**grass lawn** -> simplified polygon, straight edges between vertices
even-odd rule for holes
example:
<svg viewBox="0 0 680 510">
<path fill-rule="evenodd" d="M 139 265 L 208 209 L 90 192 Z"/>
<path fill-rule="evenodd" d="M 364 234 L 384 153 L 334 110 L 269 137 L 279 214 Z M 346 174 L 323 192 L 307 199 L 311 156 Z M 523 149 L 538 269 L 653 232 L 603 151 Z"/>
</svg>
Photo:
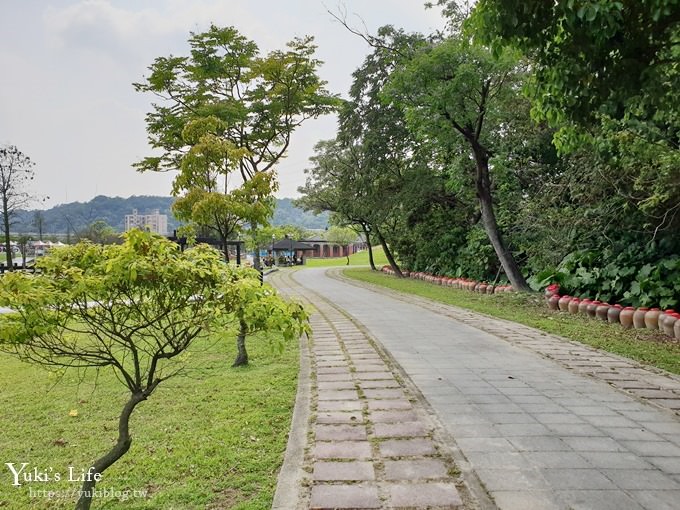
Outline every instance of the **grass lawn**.
<svg viewBox="0 0 680 510">
<path fill-rule="evenodd" d="M 483 295 L 464 290 L 443 287 L 418 280 L 402 279 L 361 268 L 355 268 L 344 271 L 345 276 L 370 283 L 383 286 L 391 289 L 424 297 L 444 303 L 468 309 L 488 315 L 517 322 L 550 333 L 559 335 L 675 373 L 680 375 L 680 344 L 671 341 L 663 334 L 649 330 L 625 330 L 617 325 L 611 325 L 601 321 L 567 313 L 549 311 L 541 295 L 513 294 Z"/>
<path fill-rule="evenodd" d="M 308 267 L 323 267 L 342 266 L 347 265 L 347 257 L 337 257 L 335 258 L 310 258 L 306 259 L 305 264 Z M 369 265 L 368 250 L 364 250 L 349 256 L 350 261 L 350 265 Z M 381 246 L 373 248 L 374 262 L 377 268 L 379 268 L 388 263 L 383 250 Z"/>
<path fill-rule="evenodd" d="M 128 453 L 105 472 L 96 490 L 147 491 L 146 497 L 115 498 L 107 497 L 95 499 L 92 509 L 271 509 L 278 471 L 283 459 L 297 386 L 298 346 L 289 343 L 282 355 L 272 349 L 265 334 L 248 338 L 251 366 L 237 369 L 229 368 L 235 356 L 234 338 L 215 343 L 216 337 L 196 345 L 187 361 L 188 366 L 202 368 L 163 382 L 149 400 L 138 405 L 131 419 L 132 446 Z M 73 508 L 75 499 L 49 499 L 45 497 L 30 497 L 30 490 L 77 491 L 81 484 L 67 481 L 69 465 L 78 473 L 113 445 L 117 434 L 117 420 L 127 391 L 109 370 L 103 370 L 94 388 L 92 373 L 79 383 L 78 373 L 68 371 L 59 383 L 54 374 L 0 353 L 0 453 L 0 509 L 52 509 Z M 48 471 L 48 475 L 61 474 L 61 482 L 31 482 L 15 488 L 6 462 L 30 463 L 26 470 Z M 69 417 L 70 410 L 77 410 L 77 417 Z"/>
</svg>

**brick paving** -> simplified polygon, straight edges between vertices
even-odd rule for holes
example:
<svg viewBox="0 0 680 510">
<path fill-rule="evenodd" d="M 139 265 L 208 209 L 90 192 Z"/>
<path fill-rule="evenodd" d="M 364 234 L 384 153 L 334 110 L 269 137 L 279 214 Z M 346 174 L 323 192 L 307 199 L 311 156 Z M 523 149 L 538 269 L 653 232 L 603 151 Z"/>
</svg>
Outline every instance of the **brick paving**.
<svg viewBox="0 0 680 510">
<path fill-rule="evenodd" d="M 315 343 L 315 355 L 344 356 L 348 369 L 338 373 L 319 373 L 316 382 L 353 381 L 359 400 L 314 400 L 317 418 L 335 411 L 361 413 L 367 441 L 373 449 L 375 481 L 313 481 L 309 501 L 318 506 L 349 507 L 356 502 L 340 498 L 365 494 L 364 508 L 411 506 L 419 509 L 437 504 L 437 497 L 454 496 L 438 484 L 451 482 L 427 478 L 437 473 L 436 463 L 392 464 L 399 461 L 436 460 L 444 449 L 436 437 L 448 437 L 458 465 L 467 482 L 470 468 L 500 509 L 581 509 L 652 510 L 680 508 L 680 378 L 528 327 L 421 299 L 328 278 L 322 270 L 307 269 L 286 277 L 303 287 L 327 322 L 314 323 L 315 334 L 327 335 L 323 347 Z M 423 417 L 421 401 L 449 433 L 423 435 L 410 417 L 398 414 L 411 412 Z M 473 489 L 476 502 L 458 487 L 464 505 L 478 505 L 482 495 Z M 371 342 L 361 345 L 360 340 L 364 331 L 379 343 L 374 355 Z M 413 472 L 422 478 L 402 483 L 396 477 Z M 367 394 L 366 390 L 396 389 L 405 392 Z M 345 312 L 357 322 L 339 323 Z M 389 369 L 374 370 L 370 365 L 380 365 L 378 357 Z M 351 489 L 332 490 L 353 483 Z M 378 437 L 376 432 L 388 434 L 396 437 Z"/>
<path fill-rule="evenodd" d="M 316 310 L 310 320 L 313 332 L 311 344 L 312 389 L 309 443 L 305 462 L 308 477 L 302 481 L 299 500 L 295 508 L 325 509 L 420 508 L 478 508 L 466 489 L 453 459 L 434 432 L 435 426 L 417 399 L 395 374 L 368 337 L 350 319 L 328 304 L 308 295 L 284 274 L 276 277 L 277 285 L 291 295 L 312 301 Z"/>
</svg>

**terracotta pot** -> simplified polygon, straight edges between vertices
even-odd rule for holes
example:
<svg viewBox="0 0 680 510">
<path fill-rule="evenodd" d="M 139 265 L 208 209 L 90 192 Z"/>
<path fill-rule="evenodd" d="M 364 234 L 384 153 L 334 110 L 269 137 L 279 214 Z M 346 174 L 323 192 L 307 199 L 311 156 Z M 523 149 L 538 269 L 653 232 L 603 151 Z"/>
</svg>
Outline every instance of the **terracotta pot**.
<svg viewBox="0 0 680 510">
<path fill-rule="evenodd" d="M 593 301 L 592 301 L 587 305 L 586 310 L 588 317 L 595 318 L 596 316 L 596 311 L 597 307 L 601 304 L 601 302 L 597 300 Z"/>
<path fill-rule="evenodd" d="M 560 299 L 560 295 L 554 294 L 556 295 L 551 296 L 548 301 L 548 306 L 550 310 L 557 310 L 560 308 L 559 307 L 558 303 Z"/>
<path fill-rule="evenodd" d="M 636 310 L 632 307 L 626 307 L 621 310 L 619 317 L 619 321 L 624 329 L 630 329 L 633 325 L 633 317 Z"/>
<path fill-rule="evenodd" d="M 659 329 L 659 316 L 661 315 L 661 311 L 657 308 L 652 308 L 646 312 L 644 317 L 645 327 L 648 329 Z"/>
<path fill-rule="evenodd" d="M 671 309 L 663 311 L 659 314 L 658 319 L 658 328 L 660 331 L 664 331 L 664 322 L 667 316 L 676 313 L 676 311 Z"/>
<path fill-rule="evenodd" d="M 680 317 L 679 315 L 678 320 L 675 321 L 674 326 L 674 336 L 676 340 L 680 341 Z"/>
<path fill-rule="evenodd" d="M 546 287 L 544 291 L 544 295 L 546 299 L 549 299 L 552 295 L 557 294 L 559 294 L 559 285 L 557 284 L 551 284 Z"/>
<path fill-rule="evenodd" d="M 580 299 L 575 297 L 568 304 L 568 310 L 570 314 L 577 314 L 579 309 Z"/>
<path fill-rule="evenodd" d="M 680 318 L 680 314 L 674 312 L 670 313 L 667 312 L 666 311 L 662 329 L 665 334 L 673 339 L 675 337 L 674 328 L 675 324 L 678 320 Z"/>
<path fill-rule="evenodd" d="M 633 316 L 633 324 L 636 329 L 644 329 L 646 326 L 644 317 L 649 309 L 645 307 L 641 307 L 636 310 Z"/>
<path fill-rule="evenodd" d="M 596 317 L 604 321 L 607 321 L 608 314 L 608 310 L 612 306 L 607 303 L 603 303 L 599 305 L 598 305 L 596 309 Z"/>
<path fill-rule="evenodd" d="M 572 300 L 572 296 L 565 295 L 560 298 L 558 302 L 558 306 L 560 311 L 568 311 L 569 302 Z"/>
<path fill-rule="evenodd" d="M 607 315 L 607 319 L 609 323 L 619 323 L 620 321 L 619 317 L 622 309 L 621 305 L 616 304 L 612 306 L 608 309 Z"/>
<path fill-rule="evenodd" d="M 675 337 L 675 332 L 674 327 L 676 322 L 680 316 L 680 314 L 675 313 L 675 311 L 666 311 L 659 316 L 659 331 L 660 331 L 672 338 Z"/>
<path fill-rule="evenodd" d="M 578 309 L 579 313 L 582 314 L 586 315 L 587 313 L 587 306 L 591 303 L 591 299 L 585 298 L 580 301 Z"/>
<path fill-rule="evenodd" d="M 482 283 L 477 287 L 477 291 L 480 293 L 484 294 L 486 293 L 487 285 L 488 284 Z"/>
</svg>

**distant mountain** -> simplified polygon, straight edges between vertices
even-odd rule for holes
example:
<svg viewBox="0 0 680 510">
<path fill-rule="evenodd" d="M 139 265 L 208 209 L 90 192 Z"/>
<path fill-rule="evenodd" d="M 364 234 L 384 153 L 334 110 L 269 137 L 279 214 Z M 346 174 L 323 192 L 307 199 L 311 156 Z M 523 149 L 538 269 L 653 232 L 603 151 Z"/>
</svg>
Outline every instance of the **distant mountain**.
<svg viewBox="0 0 680 510">
<path fill-rule="evenodd" d="M 277 199 L 277 206 L 272 221 L 272 225 L 294 225 L 309 229 L 324 229 L 328 227 L 329 213 L 323 213 L 319 215 L 304 211 L 294 206 L 291 198 L 284 198 L 282 199 Z"/>
<path fill-rule="evenodd" d="M 48 234 L 64 234 L 69 230 L 73 232 L 81 230 L 90 224 L 101 219 L 118 231 L 124 231 L 124 217 L 135 209 L 142 214 L 158 209 L 160 213 L 168 215 L 168 228 L 169 232 L 177 228 L 179 223 L 172 213 L 171 208 L 174 198 L 159 196 L 132 196 L 128 198 L 110 197 L 100 195 L 88 202 L 74 202 L 66 204 L 61 204 L 46 210 L 41 211 L 43 219 L 43 233 Z M 328 214 L 316 215 L 305 212 L 293 206 L 291 198 L 277 199 L 277 205 L 272 223 L 275 225 L 292 224 L 311 229 L 323 229 L 327 227 L 328 221 Z M 34 223 L 36 210 L 18 211 L 12 229 L 12 233 L 36 233 L 37 229 Z"/>
</svg>

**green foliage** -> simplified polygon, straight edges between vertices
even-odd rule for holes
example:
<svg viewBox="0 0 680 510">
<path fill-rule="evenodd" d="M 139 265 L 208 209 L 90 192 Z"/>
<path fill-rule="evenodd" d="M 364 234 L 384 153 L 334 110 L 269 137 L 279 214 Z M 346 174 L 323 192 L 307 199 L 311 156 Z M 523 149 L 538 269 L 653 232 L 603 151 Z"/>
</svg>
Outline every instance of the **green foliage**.
<svg viewBox="0 0 680 510">
<path fill-rule="evenodd" d="M 115 230 L 115 229 L 102 220 L 97 220 L 89 225 L 84 229 L 77 233 L 77 237 L 81 240 L 88 240 L 96 244 L 110 244 L 119 240 L 119 235 Z"/>
<path fill-rule="evenodd" d="M 124 244 L 103 246 L 85 242 L 56 250 L 39 261 L 40 274 L 9 274 L 0 279 L 0 306 L 10 307 L 13 312 L 0 316 L 0 349 L 37 364 L 57 368 L 96 369 L 111 368 L 117 378 L 130 392 L 120 414 L 117 441 L 109 451 L 90 465 L 86 472 L 101 474 L 128 452 L 132 441 L 129 431 L 130 417 L 136 406 L 150 397 L 161 383 L 186 368 L 188 351 L 196 339 L 207 336 L 212 329 L 237 324 L 240 336 L 257 331 L 280 331 L 282 340 L 291 340 L 307 330 L 307 315 L 300 305 L 281 300 L 271 288 L 261 287 L 257 271 L 225 265 L 216 251 L 204 244 L 182 252 L 178 245 L 162 237 L 136 230 L 126 233 Z M 95 481 L 85 480 L 77 508 L 90 508 Z"/>
<path fill-rule="evenodd" d="M 583 1 L 563 0 L 548 2 L 541 0 L 479 0 L 476 5 L 468 27 L 474 35 L 498 51 L 504 45 L 515 46 L 533 58 L 537 68 L 532 84 L 532 97 L 536 100 L 535 113 L 554 123 L 569 122 L 590 123 L 601 113 L 620 118 L 630 98 L 640 97 L 650 113 L 663 105 L 669 106 L 667 94 L 677 94 L 678 74 L 673 62 L 677 55 L 678 25 L 678 0 L 655 0 L 651 1 L 623 0 L 618 1 L 600 0 Z M 670 82 L 661 78 L 672 77 Z"/>
<path fill-rule="evenodd" d="M 177 217 L 192 226 L 206 229 L 215 233 L 223 242 L 246 230 L 246 227 L 265 224 L 273 212 L 275 205 L 273 193 L 278 187 L 273 173 L 259 173 L 236 189 L 227 192 L 209 191 L 200 187 L 193 188 L 175 202 L 173 209 Z"/>
<path fill-rule="evenodd" d="M 176 244 L 149 233 L 134 230 L 125 234 L 125 242 L 121 245 L 100 246 L 85 242 L 55 250 L 38 261 L 42 273 L 37 275 L 11 274 L 0 279 L 0 305 L 12 308 L 16 313 L 3 315 L 2 339 L 5 347 L 21 357 L 48 365 L 86 368 L 111 366 L 132 391 L 138 391 L 174 370 L 163 367 L 173 365 L 173 359 L 187 349 L 195 338 L 205 335 L 216 325 L 242 316 L 253 331 L 273 328 L 289 336 L 294 332 L 304 330 L 304 313 L 298 305 L 283 303 L 270 289 L 256 293 L 251 289 L 260 282 L 255 271 L 225 265 L 216 251 L 202 244 L 182 253 Z"/>
<path fill-rule="evenodd" d="M 213 25 L 204 33 L 192 33 L 189 42 L 191 50 L 188 56 L 158 57 L 150 67 L 150 74 L 144 82 L 134 84 L 136 91 L 153 93 L 164 98 L 164 103 L 156 104 L 147 116 L 147 129 L 151 146 L 163 151 L 161 156 L 147 157 L 135 165 L 141 171 L 179 170 L 187 148 L 198 143 L 200 136 L 192 130 L 187 131 L 187 125 L 196 122 L 214 132 L 209 143 L 220 153 L 230 149 L 247 150 L 247 155 L 239 161 L 239 170 L 245 181 L 259 172 L 268 170 L 285 155 L 292 133 L 303 120 L 331 112 L 338 102 L 325 90 L 325 83 L 316 74 L 321 62 L 313 58 L 315 47 L 311 37 L 295 39 L 287 44 L 287 49 L 274 51 L 260 56 L 258 47 L 232 27 L 223 28 Z"/>
<path fill-rule="evenodd" d="M 555 270 L 546 270 L 536 276 L 536 285 L 540 287 L 554 281 L 560 284 L 562 292 L 572 295 L 635 306 L 655 306 L 665 309 L 680 305 L 680 256 L 669 251 L 668 243 L 652 243 L 645 245 L 633 242 L 617 253 L 610 248 L 577 251 L 568 254 Z"/>
<path fill-rule="evenodd" d="M 357 232 L 351 228 L 335 226 L 331 226 L 329 230 L 326 232 L 325 237 L 326 240 L 332 243 L 338 244 L 342 246 L 346 246 L 350 244 L 355 242 L 358 238 Z"/>
</svg>

